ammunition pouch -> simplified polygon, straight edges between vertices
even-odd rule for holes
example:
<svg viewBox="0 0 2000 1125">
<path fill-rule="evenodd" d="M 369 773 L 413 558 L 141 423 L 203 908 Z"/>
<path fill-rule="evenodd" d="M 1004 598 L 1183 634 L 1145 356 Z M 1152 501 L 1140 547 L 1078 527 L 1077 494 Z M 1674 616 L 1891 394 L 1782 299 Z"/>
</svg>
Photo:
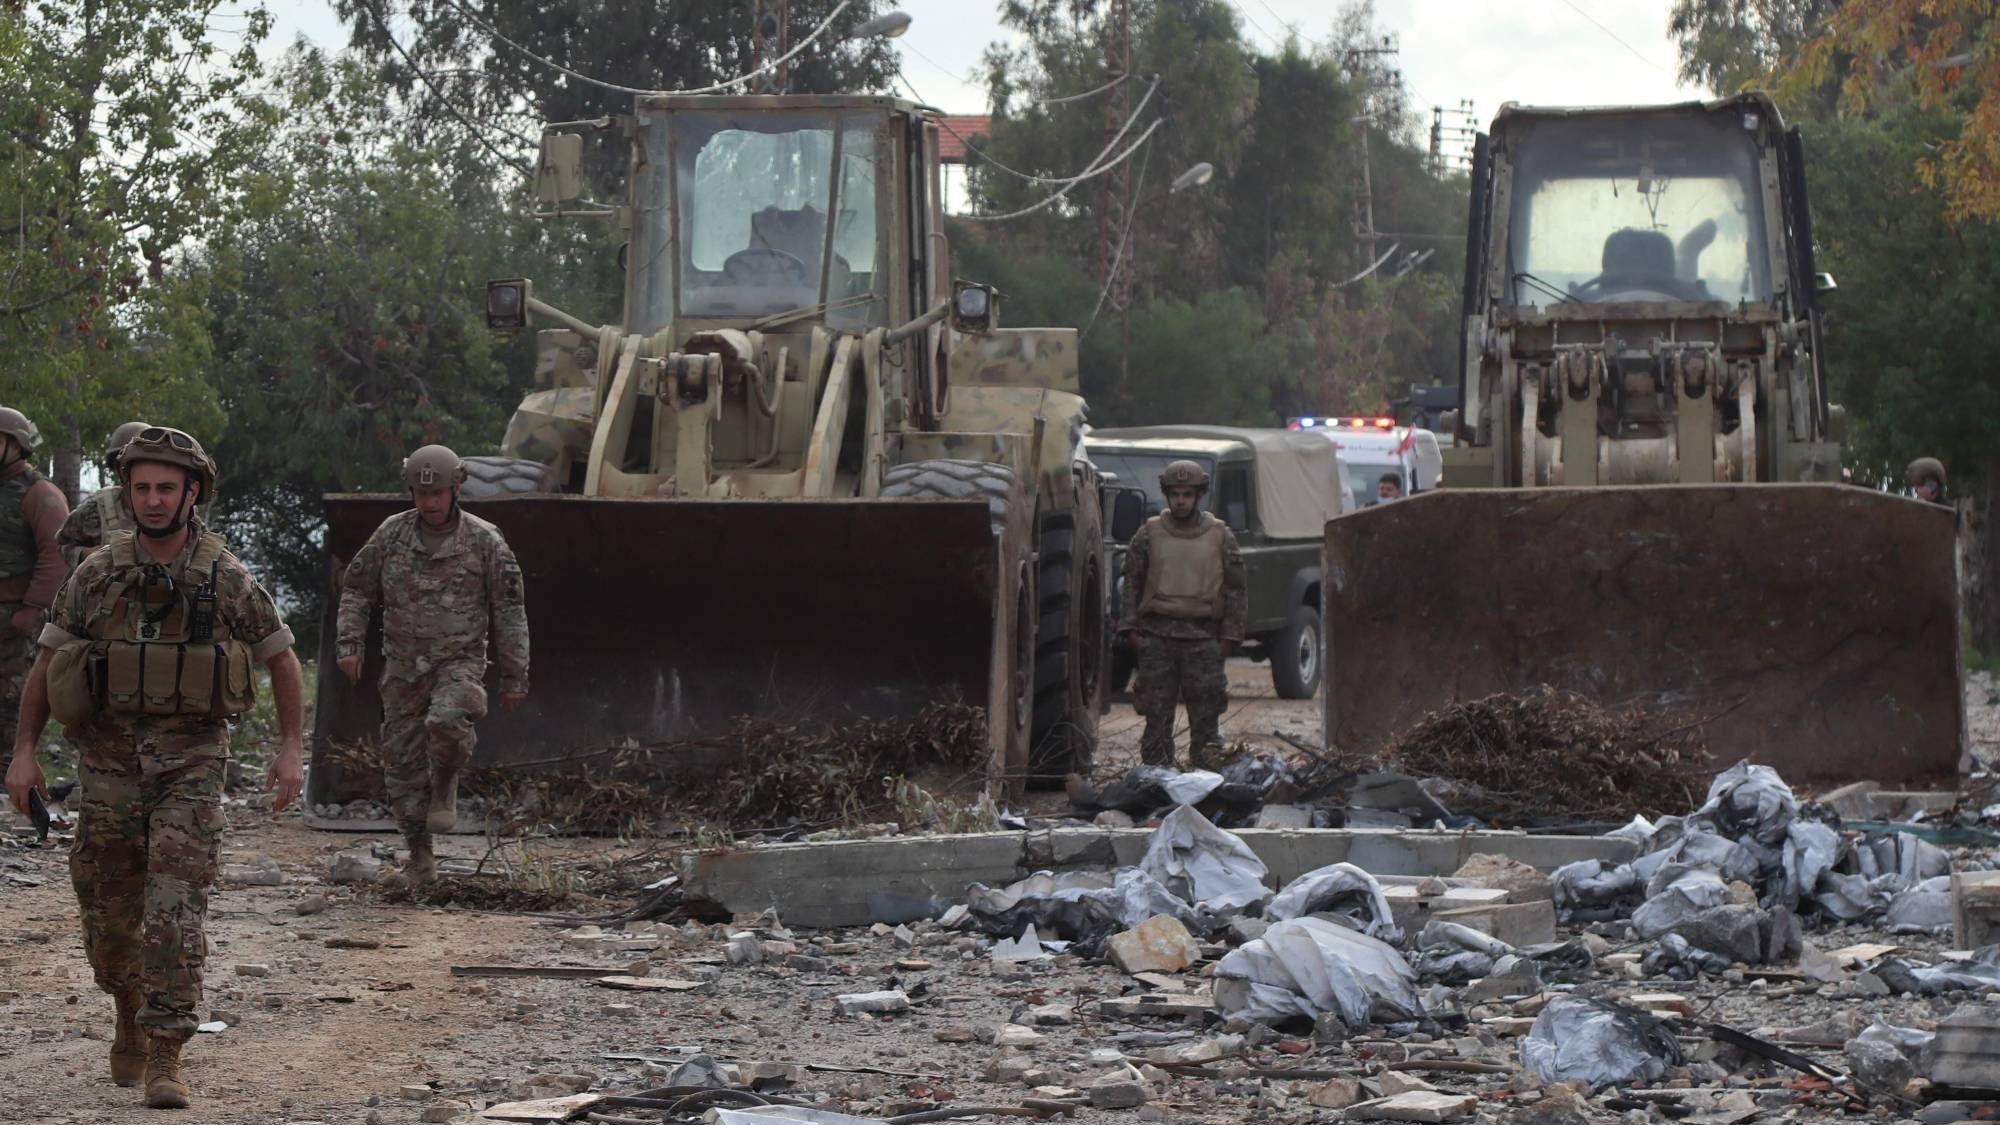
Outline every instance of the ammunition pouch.
<svg viewBox="0 0 2000 1125">
<path fill-rule="evenodd" d="M 47 700 L 51 715 L 67 729 L 86 724 L 103 712 L 104 654 L 99 644 L 89 640 L 72 640 L 55 649 L 46 672 Z"/>
<path fill-rule="evenodd" d="M 249 709 L 254 701 L 253 657 L 248 646 L 232 639 L 213 642 L 141 642 L 112 640 L 95 642 L 103 648 L 103 709 L 113 714 L 166 716 L 185 715 L 231 718 Z"/>
</svg>

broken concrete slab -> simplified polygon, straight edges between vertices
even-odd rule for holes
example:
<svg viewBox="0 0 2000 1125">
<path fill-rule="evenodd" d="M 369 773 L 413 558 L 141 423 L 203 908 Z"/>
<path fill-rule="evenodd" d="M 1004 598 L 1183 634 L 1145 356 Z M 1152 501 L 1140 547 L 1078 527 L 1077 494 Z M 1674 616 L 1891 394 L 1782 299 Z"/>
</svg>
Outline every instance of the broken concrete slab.
<svg viewBox="0 0 2000 1125">
<path fill-rule="evenodd" d="M 1553 899 L 1553 885 L 1547 874 L 1526 863 L 1508 856 L 1482 853 L 1473 856 L 1453 873 L 1453 877 L 1475 885 L 1506 891 L 1510 902 L 1526 902 Z"/>
<path fill-rule="evenodd" d="M 1478 1104 L 1477 1096 L 1424 1091 L 1413 1091 L 1350 1106 L 1345 1112 L 1350 1119 L 1435 1123 L 1450 1121 L 1471 1114 Z"/>
<path fill-rule="evenodd" d="M 1502 903 L 1437 911 L 1431 916 L 1438 920 L 1462 924 L 1490 935 L 1517 948 L 1556 941 L 1554 904 L 1550 899 L 1519 903 Z"/>
<path fill-rule="evenodd" d="M 1992 942 L 1994 930 L 2000 929 L 2000 870 L 1954 872 L 1951 876 L 1950 890 L 1953 916 L 1954 946 L 1959 949 L 1976 949 Z"/>
<path fill-rule="evenodd" d="M 789 923 L 821 929 L 935 916 L 959 900 L 973 881 L 1001 887 L 1038 871 L 1137 865 L 1152 831 L 1088 826 L 1041 831 L 898 837 L 779 844 L 729 851 L 707 851 L 682 857 L 680 875 L 688 897 L 734 911 L 759 911 L 775 907 Z M 1272 885 L 1281 885 L 1310 870 L 1349 861 L 1378 876 L 1431 876 L 1454 872 L 1477 854 L 1504 855 L 1544 871 L 1585 858 L 1623 864 L 1636 856 L 1636 844 L 1617 837 L 1533 836 L 1511 832 L 1386 829 L 1245 829 L 1234 832 L 1268 868 Z"/>
</svg>

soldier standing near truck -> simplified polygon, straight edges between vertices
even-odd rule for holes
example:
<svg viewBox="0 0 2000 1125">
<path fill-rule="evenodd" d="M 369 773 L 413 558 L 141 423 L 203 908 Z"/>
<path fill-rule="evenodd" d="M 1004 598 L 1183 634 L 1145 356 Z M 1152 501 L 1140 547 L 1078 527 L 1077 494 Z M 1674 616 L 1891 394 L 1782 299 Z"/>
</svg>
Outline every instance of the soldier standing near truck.
<svg viewBox="0 0 2000 1125">
<path fill-rule="evenodd" d="M 148 426 L 123 450 L 120 469 L 139 529 L 113 534 L 77 567 L 50 606 L 24 696 L 5 786 L 17 811 L 46 781 L 36 758 L 37 740 L 52 714 L 79 755 L 82 802 L 70 864 L 86 950 L 97 984 L 116 1000 L 116 1028 L 110 1051 L 110 1075 L 118 1085 L 144 1084 L 145 1104 L 155 1108 L 185 1108 L 189 1091 L 178 1070 L 181 1046 L 195 1031 L 202 997 L 207 889 L 217 875 L 229 721 L 250 707 L 254 694 L 253 662 L 262 661 L 270 672 L 282 746 L 268 773 L 274 811 L 284 809 L 303 786 L 303 678 L 288 629 L 270 597 L 215 534 L 200 527 L 193 508 L 213 495 L 216 469 L 197 441 L 181 431 Z"/>
<path fill-rule="evenodd" d="M 1147 764 L 1171 765 L 1174 760 L 1174 715 L 1177 701 L 1186 707 L 1190 729 L 1189 760 L 1198 767 L 1220 748 L 1219 721 L 1228 701 L 1224 662 L 1245 635 L 1248 602 L 1243 560 L 1230 527 L 1199 507 L 1209 485 L 1208 473 L 1196 462 L 1181 460 L 1167 464 L 1159 480 L 1168 510 L 1151 518 L 1132 538 L 1125 561 L 1121 633 L 1126 634 L 1136 653 L 1135 709 L 1146 719 L 1140 754 Z"/>
<path fill-rule="evenodd" d="M 137 524 L 119 481 L 119 461 L 126 443 L 149 427 L 146 422 L 132 421 L 117 426 L 108 439 L 104 465 L 111 484 L 98 490 L 72 511 L 62 525 L 58 538 L 72 568 L 115 531 L 135 531 Z"/>
<path fill-rule="evenodd" d="M 384 667 L 379 686 L 384 712 L 380 741 L 386 788 L 411 855 L 404 873 L 415 884 L 435 879 L 433 834 L 449 832 L 455 824 L 457 779 L 475 749 L 474 723 L 488 713 L 484 682 L 489 638 L 500 673 L 500 703 L 511 712 L 525 699 L 528 688 L 529 640 L 521 571 L 513 553 L 494 524 L 462 511 L 457 503 L 466 472 L 460 457 L 443 445 L 428 445 L 408 456 L 402 470 L 415 507 L 387 518 L 347 566 L 338 614 L 338 664 L 350 683 L 360 683 L 371 614 L 378 601 L 383 607 Z"/>
</svg>

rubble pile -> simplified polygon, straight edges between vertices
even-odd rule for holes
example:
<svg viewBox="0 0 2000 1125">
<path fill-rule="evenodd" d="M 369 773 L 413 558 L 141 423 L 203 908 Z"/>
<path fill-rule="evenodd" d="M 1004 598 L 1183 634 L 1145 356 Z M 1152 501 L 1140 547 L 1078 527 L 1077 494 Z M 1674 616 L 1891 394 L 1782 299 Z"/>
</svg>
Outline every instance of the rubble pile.
<svg viewBox="0 0 2000 1125">
<path fill-rule="evenodd" d="M 1451 782 L 1452 808 L 1496 825 L 1552 817 L 1574 822 L 1594 818 L 1660 813 L 1690 807 L 1710 768 L 1695 725 L 1680 717 L 1636 707 L 1607 708 L 1585 697 L 1544 686 L 1528 692 L 1496 695 L 1448 706 L 1425 717 L 1398 738 L 1384 756 L 1386 764 L 1411 775 Z"/>
</svg>

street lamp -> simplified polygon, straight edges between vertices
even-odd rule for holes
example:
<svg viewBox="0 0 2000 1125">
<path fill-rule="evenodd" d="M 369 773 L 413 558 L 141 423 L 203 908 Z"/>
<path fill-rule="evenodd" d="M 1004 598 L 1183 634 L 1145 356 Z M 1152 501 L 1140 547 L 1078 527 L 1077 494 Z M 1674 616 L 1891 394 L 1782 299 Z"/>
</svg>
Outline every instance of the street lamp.
<svg viewBox="0 0 2000 1125">
<path fill-rule="evenodd" d="M 1173 195 L 1186 188 L 1204 186 L 1213 178 L 1214 168 L 1211 163 L 1204 161 L 1192 165 L 1173 180 L 1168 193 Z"/>
<path fill-rule="evenodd" d="M 872 38 L 896 38 L 902 36 L 908 29 L 912 22 L 912 17 L 903 11 L 892 11 L 863 22 L 852 29 L 845 37 L 850 40 Z"/>
</svg>

